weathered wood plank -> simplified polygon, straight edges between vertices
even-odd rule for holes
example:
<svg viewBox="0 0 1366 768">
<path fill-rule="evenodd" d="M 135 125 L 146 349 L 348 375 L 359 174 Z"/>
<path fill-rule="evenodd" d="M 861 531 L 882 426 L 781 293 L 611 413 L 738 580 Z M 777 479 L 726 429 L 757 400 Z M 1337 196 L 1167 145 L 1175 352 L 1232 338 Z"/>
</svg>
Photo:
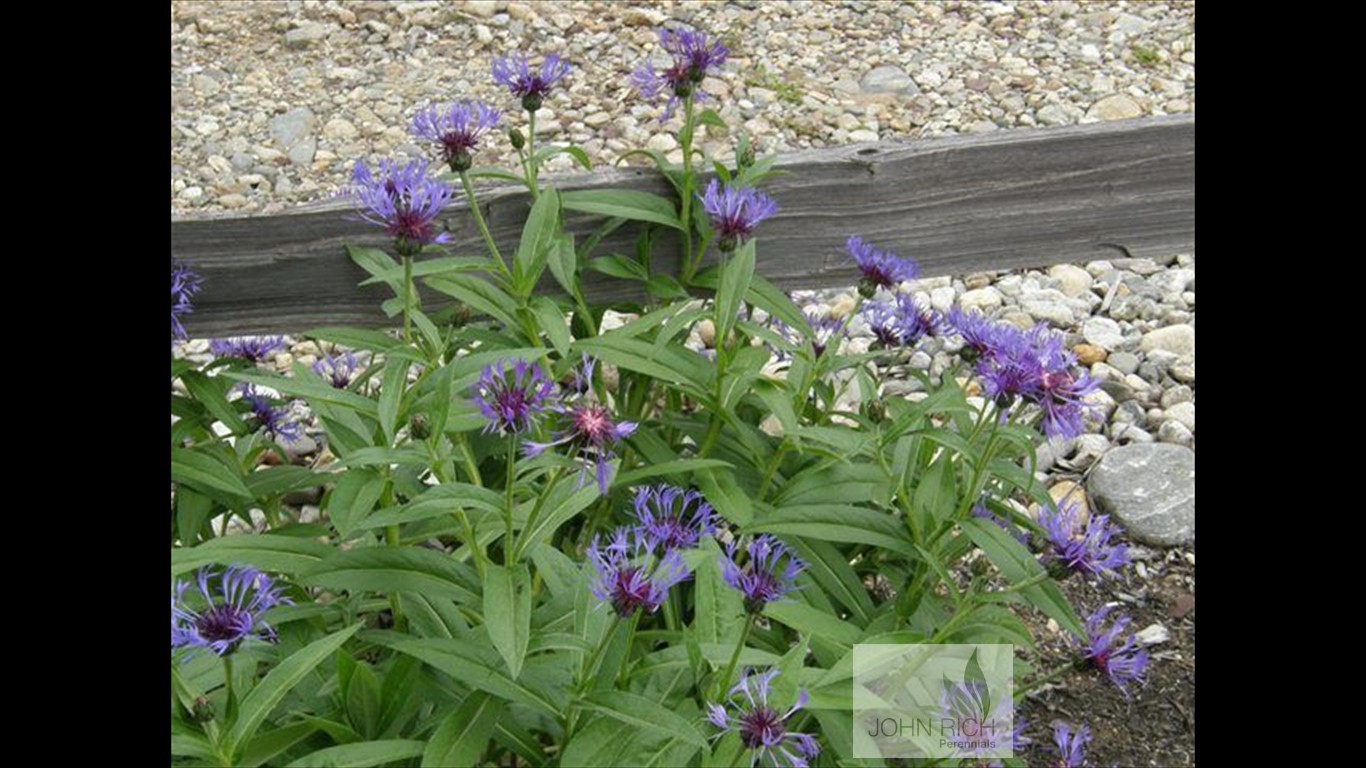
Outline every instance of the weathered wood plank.
<svg viewBox="0 0 1366 768">
<path fill-rule="evenodd" d="M 896 144 L 859 145 L 784 155 L 777 166 L 786 172 L 765 186 L 783 210 L 760 227 L 757 271 L 783 288 L 812 288 L 853 284 L 856 273 L 845 259 L 843 244 L 849 234 L 860 234 L 882 247 L 916 259 L 927 276 L 1115 257 L 1122 251 L 1137 256 L 1193 252 L 1195 240 L 1194 179 L 1195 117 L 1175 116 L 1052 129 L 1007 131 Z M 385 290 L 378 286 L 356 287 L 366 275 L 346 257 L 342 244 L 388 245 L 368 224 L 354 220 L 346 201 L 332 200 L 276 216 L 172 219 L 172 255 L 190 261 L 206 280 L 186 325 L 194 336 L 301 330 L 326 324 L 384 324 L 378 307 Z M 503 188 L 480 193 L 488 222 L 505 253 L 513 251 L 528 205 L 526 194 Z M 560 189 L 623 186 L 666 195 L 670 190 L 652 169 L 635 169 L 551 178 Z M 448 227 L 455 232 L 454 254 L 481 252 L 482 243 L 461 202 L 447 212 Z M 599 301 L 635 297 L 636 284 L 591 274 L 588 292 Z M 629 224 L 603 242 L 596 253 L 632 252 L 636 229 Z M 670 244 L 655 251 L 654 270 L 676 274 L 676 249 Z M 571 217 L 570 228 L 585 234 L 599 221 L 592 216 Z"/>
</svg>

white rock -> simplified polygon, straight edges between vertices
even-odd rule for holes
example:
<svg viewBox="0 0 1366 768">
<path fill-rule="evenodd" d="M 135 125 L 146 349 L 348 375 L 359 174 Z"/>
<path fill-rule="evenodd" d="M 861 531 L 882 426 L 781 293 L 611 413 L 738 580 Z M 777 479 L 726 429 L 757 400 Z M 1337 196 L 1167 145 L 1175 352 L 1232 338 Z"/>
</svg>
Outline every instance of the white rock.
<svg viewBox="0 0 1366 768">
<path fill-rule="evenodd" d="M 1140 343 L 1140 350 L 1146 352 L 1161 350 L 1173 353 L 1182 356 L 1193 355 L 1195 350 L 1195 330 L 1192 326 L 1183 324 L 1164 327 L 1149 332 L 1144 335 Z"/>
<path fill-rule="evenodd" d="M 1093 317 L 1086 320 L 1082 328 L 1083 336 L 1088 343 L 1109 351 L 1114 351 L 1125 341 L 1119 324 L 1111 319 L 1103 317 Z"/>
<path fill-rule="evenodd" d="M 1061 290 L 1064 295 L 1074 298 L 1090 291 L 1093 281 L 1091 275 L 1083 268 L 1068 264 L 1061 264 L 1051 268 L 1048 273 L 1050 277 L 1058 280 L 1061 284 Z"/>
<path fill-rule="evenodd" d="M 1164 416 L 1166 419 L 1178 422 L 1194 433 L 1195 427 L 1195 403 L 1188 401 L 1176 403 L 1165 411 Z"/>
<path fill-rule="evenodd" d="M 497 3 L 493 0 L 467 0 L 464 5 L 464 10 L 473 15 L 484 18 L 489 18 L 495 14 Z"/>
<path fill-rule="evenodd" d="M 967 291 L 958 298 L 959 305 L 966 310 L 974 308 L 983 312 L 995 309 L 1001 306 L 1003 302 L 1003 296 L 992 286 L 981 288 Z"/>
<path fill-rule="evenodd" d="M 940 287 L 932 290 L 930 296 L 930 303 L 933 308 L 941 313 L 945 313 L 949 311 L 953 305 L 955 294 L 953 287 Z"/>
<path fill-rule="evenodd" d="M 1135 636 L 1138 642 L 1143 645 L 1148 646 L 1164 643 L 1170 639 L 1170 632 L 1161 624 L 1155 623 L 1139 631 Z"/>
</svg>

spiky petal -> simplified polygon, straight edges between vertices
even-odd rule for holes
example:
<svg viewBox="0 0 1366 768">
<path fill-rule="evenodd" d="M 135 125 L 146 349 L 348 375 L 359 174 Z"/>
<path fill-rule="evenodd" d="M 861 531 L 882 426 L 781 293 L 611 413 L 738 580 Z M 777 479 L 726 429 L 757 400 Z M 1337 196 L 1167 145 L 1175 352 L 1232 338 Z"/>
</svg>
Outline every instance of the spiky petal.
<svg viewBox="0 0 1366 768">
<path fill-rule="evenodd" d="M 212 567 L 200 568 L 195 578 L 202 604 L 192 606 L 185 596 L 190 583 L 177 580 L 171 602 L 171 649 L 207 649 L 220 656 L 226 655 L 246 640 L 253 637 L 273 642 L 276 634 L 261 618 L 273 606 L 291 603 L 267 575 L 250 567 L 232 566 L 221 572 Z"/>
<path fill-rule="evenodd" d="M 762 673 L 749 669 L 742 672 L 739 682 L 729 692 L 726 702 L 708 704 L 707 720 L 721 731 L 712 738 L 719 738 L 729 731 L 738 733 L 742 746 L 752 751 L 751 766 L 773 766 L 777 768 L 805 768 L 820 751 L 819 745 L 812 735 L 788 731 L 787 721 L 807 703 L 807 693 L 801 690 L 795 704 L 783 713 L 769 702 L 772 681 L 780 674 L 780 669 L 774 668 Z"/>
</svg>

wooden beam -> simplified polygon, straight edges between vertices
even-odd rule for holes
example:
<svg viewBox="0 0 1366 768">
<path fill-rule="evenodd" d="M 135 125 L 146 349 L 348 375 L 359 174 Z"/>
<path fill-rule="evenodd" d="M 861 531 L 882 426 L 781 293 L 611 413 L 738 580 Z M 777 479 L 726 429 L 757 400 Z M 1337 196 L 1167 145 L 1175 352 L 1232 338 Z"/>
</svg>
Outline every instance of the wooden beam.
<svg viewBox="0 0 1366 768">
<path fill-rule="evenodd" d="M 782 211 L 759 227 L 758 272 L 781 287 L 809 289 L 854 284 L 857 273 L 846 260 L 843 241 L 852 233 L 917 261 L 925 275 L 955 274 L 1122 256 L 1156 256 L 1195 251 L 1195 119 L 1191 114 L 1040 130 L 1012 130 L 901 143 L 864 144 L 781 156 L 776 166 L 785 172 L 764 185 Z M 298 331 L 331 324 L 378 325 L 389 323 L 378 310 L 386 290 L 379 286 L 356 287 L 367 276 L 347 259 L 343 244 L 388 246 L 372 225 L 356 220 L 346 200 L 331 200 L 273 216 L 214 216 L 171 219 L 172 255 L 190 262 L 206 279 L 186 324 L 192 336 Z M 529 204 L 526 193 L 503 187 L 479 193 L 488 223 L 505 254 L 513 251 Z M 543 178 L 562 190 L 621 186 L 666 195 L 672 191 L 653 169 L 629 169 Z M 444 216 L 455 237 L 453 254 L 481 254 L 483 244 L 461 201 Z M 588 273 L 585 291 L 599 302 L 637 297 L 637 284 Z M 600 244 L 595 256 L 614 251 L 632 255 L 638 228 L 629 223 Z M 666 235 L 653 256 L 655 272 L 677 273 L 677 248 Z M 573 232 L 588 233 L 600 219 L 573 214 L 566 223 Z"/>
</svg>

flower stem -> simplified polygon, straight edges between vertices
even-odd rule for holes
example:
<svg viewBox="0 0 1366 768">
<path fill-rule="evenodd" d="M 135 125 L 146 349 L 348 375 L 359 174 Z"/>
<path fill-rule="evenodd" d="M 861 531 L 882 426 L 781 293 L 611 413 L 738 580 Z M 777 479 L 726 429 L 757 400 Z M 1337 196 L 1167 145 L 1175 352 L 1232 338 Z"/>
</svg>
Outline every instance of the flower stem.
<svg viewBox="0 0 1366 768">
<path fill-rule="evenodd" d="M 525 524 L 521 543 L 522 547 L 526 545 L 526 536 L 531 533 L 545 502 L 549 497 L 563 474 L 562 469 L 557 468 L 546 487 L 538 496 Z M 521 557 L 520 547 L 514 546 L 514 562 Z"/>
<path fill-rule="evenodd" d="M 532 109 L 529 113 L 529 125 L 527 141 L 527 161 L 526 168 L 528 185 L 533 202 L 539 199 L 539 191 L 537 177 L 538 169 L 535 155 L 536 111 Z"/>
<path fill-rule="evenodd" d="M 641 612 L 638 610 L 633 613 L 629 622 L 627 640 L 620 669 L 618 675 L 618 688 L 624 687 L 627 681 L 627 672 L 630 666 L 630 655 L 640 618 Z"/>
<path fill-rule="evenodd" d="M 467 171 L 461 171 L 460 176 L 470 210 L 477 226 L 483 237 L 491 255 L 505 274 L 510 276 L 510 272 L 493 238 L 477 202 L 473 186 Z"/>
<path fill-rule="evenodd" d="M 230 712 L 235 709 L 235 699 L 232 656 L 228 654 L 221 657 L 223 665 L 225 685 L 226 703 L 226 710 Z"/>
<path fill-rule="evenodd" d="M 683 228 L 683 282 L 686 286 L 692 279 L 698 267 L 694 262 L 693 253 L 691 214 L 693 191 L 695 184 L 692 168 L 692 146 L 694 130 L 694 97 L 690 95 L 684 99 L 684 124 L 680 132 L 680 142 L 683 152 L 680 215 Z"/>
<path fill-rule="evenodd" d="M 515 508 L 514 487 L 516 472 L 516 434 L 509 431 L 506 465 L 506 503 L 507 507 L 506 520 L 506 534 L 504 542 L 504 566 L 510 566 L 513 562 L 513 520 Z"/>
<path fill-rule="evenodd" d="M 716 694 L 715 698 L 719 700 L 723 697 L 727 686 L 729 685 L 736 668 L 742 650 L 745 646 L 754 622 L 753 616 L 746 614 L 744 628 L 729 662 L 725 675 L 717 680 Z"/>
<path fill-rule="evenodd" d="M 412 283 L 412 258 L 407 255 L 402 256 L 404 271 L 404 301 L 403 308 L 404 330 L 404 343 L 410 345 L 412 341 L 411 332 Z"/>
</svg>

